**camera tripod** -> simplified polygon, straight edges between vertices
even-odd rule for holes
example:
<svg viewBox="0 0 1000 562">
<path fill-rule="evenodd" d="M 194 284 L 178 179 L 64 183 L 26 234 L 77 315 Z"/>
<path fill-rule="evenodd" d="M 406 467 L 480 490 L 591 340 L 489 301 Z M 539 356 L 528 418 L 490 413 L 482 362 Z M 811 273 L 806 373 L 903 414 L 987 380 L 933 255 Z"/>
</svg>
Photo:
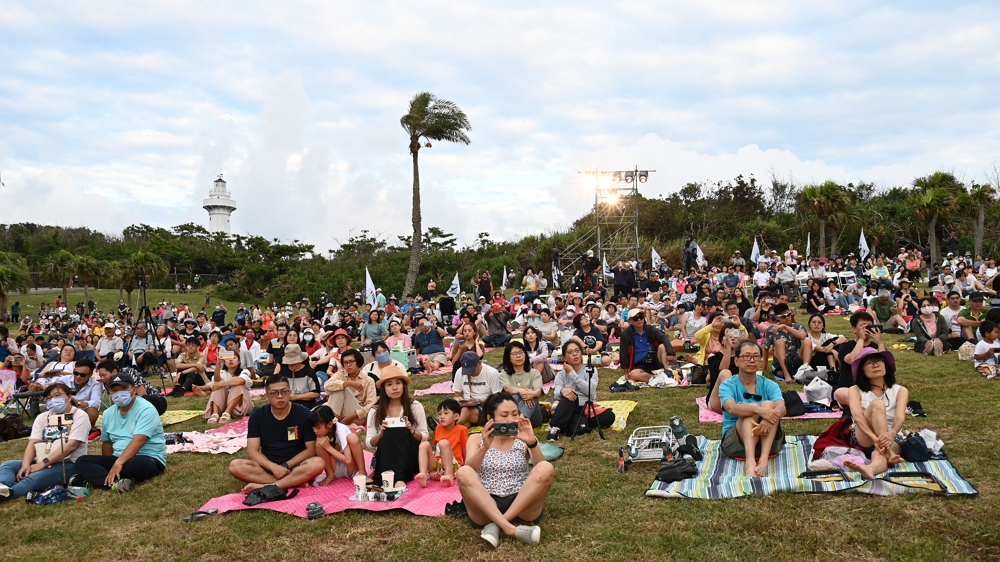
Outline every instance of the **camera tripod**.
<svg viewBox="0 0 1000 562">
<path fill-rule="evenodd" d="M 580 414 L 578 415 L 577 422 L 573 424 L 573 430 L 570 435 L 571 441 L 575 440 L 575 437 L 578 432 L 580 425 L 587 419 L 593 418 L 597 427 L 600 439 L 606 440 L 603 430 L 600 423 L 597 419 L 597 415 L 596 406 L 591 398 L 593 380 L 596 370 L 592 362 L 592 355 L 588 355 L 586 368 L 588 377 L 587 399 Z M 592 348 L 596 343 L 596 338 L 587 335 L 584 339 L 584 345 L 588 348 Z"/>
<path fill-rule="evenodd" d="M 148 286 L 149 276 L 138 276 L 138 284 L 140 292 L 141 306 L 136 316 L 135 324 L 143 323 L 146 327 L 147 334 L 152 336 L 154 343 L 154 349 L 158 352 L 157 359 L 156 371 L 159 378 L 161 391 L 166 391 L 164 380 L 169 380 L 172 387 L 174 382 L 168 370 L 165 376 L 164 366 L 160 364 L 160 358 L 164 358 L 163 360 L 165 365 L 165 349 L 163 343 L 160 342 L 156 335 L 156 327 L 157 325 L 152 316 L 148 305 L 146 291 Z"/>
</svg>

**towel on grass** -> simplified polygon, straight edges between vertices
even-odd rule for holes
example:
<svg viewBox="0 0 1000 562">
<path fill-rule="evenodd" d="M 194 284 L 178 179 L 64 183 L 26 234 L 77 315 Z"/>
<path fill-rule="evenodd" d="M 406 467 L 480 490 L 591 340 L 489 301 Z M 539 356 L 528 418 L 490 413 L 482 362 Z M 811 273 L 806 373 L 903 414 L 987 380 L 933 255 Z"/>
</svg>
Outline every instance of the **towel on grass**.
<svg viewBox="0 0 1000 562">
<path fill-rule="evenodd" d="M 204 415 L 204 410 L 167 410 L 160 418 L 163 426 L 166 426 L 178 423 Z M 98 418 L 95 424 L 95 428 L 101 428 L 103 417 L 103 412 Z"/>
<path fill-rule="evenodd" d="M 699 409 L 699 422 L 704 423 L 723 423 L 723 416 L 709 409 L 707 405 L 707 401 L 706 397 L 702 396 L 695 399 Z M 823 418 L 832 419 L 841 418 L 842 412 L 832 412 L 807 413 L 803 415 L 795 417 L 786 417 L 782 419 L 800 420 L 807 419 L 819 419 Z M 805 401 L 805 393 L 799 392 L 800 397 Z"/>
<path fill-rule="evenodd" d="M 753 495 L 771 495 L 781 492 L 800 492 L 813 493 L 850 491 L 882 496 L 931 491 L 916 483 L 909 485 L 891 482 L 885 478 L 887 474 L 918 471 L 931 473 L 943 487 L 945 495 L 977 495 L 977 491 L 961 477 L 948 460 L 942 460 L 914 463 L 903 463 L 892 467 L 878 479 L 866 482 L 857 472 L 847 472 L 848 481 L 825 481 L 798 477 L 807 470 L 816 436 L 802 435 L 795 436 L 787 435 L 785 446 L 777 456 L 769 461 L 765 477 L 749 478 L 745 476 L 745 463 L 722 456 L 720 449 L 721 441 L 698 436 L 698 445 L 705 458 L 696 464 L 699 473 L 696 477 L 670 483 L 654 480 L 646 494 L 650 497 L 675 498 L 724 499 Z"/>
<path fill-rule="evenodd" d="M 338 478 L 327 486 L 300 488 L 298 494 L 293 498 L 279 501 L 263 503 L 251 508 L 242 504 L 247 495 L 240 493 L 230 494 L 212 499 L 201 507 L 201 511 L 217 507 L 220 513 L 248 509 L 268 509 L 305 518 L 308 504 L 315 501 L 320 502 L 327 514 L 337 513 L 350 509 L 373 511 L 405 510 L 416 515 L 437 517 L 444 515 L 446 504 L 462 500 L 458 485 L 448 486 L 438 481 L 429 481 L 427 488 L 421 488 L 414 482 L 410 483 L 406 492 L 395 501 L 389 502 L 368 502 L 352 501 L 347 499 L 355 493 L 352 478 Z"/>
<path fill-rule="evenodd" d="M 248 415 L 238 420 L 203 432 L 182 432 L 183 437 L 190 443 L 167 445 L 166 450 L 167 454 L 182 452 L 189 452 L 219 454 L 233 454 L 246 447 L 248 427 Z"/>
</svg>

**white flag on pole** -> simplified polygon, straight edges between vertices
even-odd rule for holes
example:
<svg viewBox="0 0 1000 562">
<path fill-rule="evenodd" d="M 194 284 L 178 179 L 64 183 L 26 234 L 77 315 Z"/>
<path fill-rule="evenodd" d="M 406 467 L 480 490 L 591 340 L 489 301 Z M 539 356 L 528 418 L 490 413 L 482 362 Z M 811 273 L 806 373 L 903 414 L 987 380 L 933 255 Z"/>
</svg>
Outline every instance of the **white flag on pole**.
<svg viewBox="0 0 1000 562">
<path fill-rule="evenodd" d="M 807 235 L 806 259 L 808 264 L 809 257 L 810 259 L 811 257 L 811 233 L 810 231 Z"/>
<path fill-rule="evenodd" d="M 871 253 L 862 228 L 859 243 L 859 254 L 862 261 Z"/>
<path fill-rule="evenodd" d="M 707 264 L 703 251 L 697 243 L 693 243 L 696 251 L 696 261 L 699 267 L 703 266 Z"/>
<path fill-rule="evenodd" d="M 661 263 L 661 256 L 656 252 L 655 248 L 651 248 L 652 257 L 651 258 L 651 268 L 654 270 L 659 270 Z"/>
<path fill-rule="evenodd" d="M 503 275 L 501 287 L 501 290 L 504 291 L 507 289 L 507 278 L 508 274 L 506 266 L 504 266 L 503 271 Z"/>
<path fill-rule="evenodd" d="M 558 288 L 563 274 L 561 270 L 557 266 L 555 261 L 553 261 L 551 270 L 551 274 L 553 283 L 553 288 Z"/>
<path fill-rule="evenodd" d="M 756 265 L 760 256 L 760 252 L 758 244 L 756 237 L 755 236 L 753 247 L 751 251 L 750 257 L 750 261 L 755 265 Z"/>
<path fill-rule="evenodd" d="M 606 258 L 606 254 L 604 254 L 603 259 L 603 275 L 606 277 L 613 277 L 614 274 L 608 264 Z"/>
<path fill-rule="evenodd" d="M 377 309 L 376 288 L 373 282 L 367 267 L 366 268 L 366 287 L 365 291 L 366 295 L 366 302 L 372 306 L 370 307 L 374 310 Z"/>
<path fill-rule="evenodd" d="M 450 287 L 447 292 L 448 295 L 453 298 L 458 298 L 461 291 L 460 288 L 460 282 L 459 275 L 457 272 Z"/>
</svg>

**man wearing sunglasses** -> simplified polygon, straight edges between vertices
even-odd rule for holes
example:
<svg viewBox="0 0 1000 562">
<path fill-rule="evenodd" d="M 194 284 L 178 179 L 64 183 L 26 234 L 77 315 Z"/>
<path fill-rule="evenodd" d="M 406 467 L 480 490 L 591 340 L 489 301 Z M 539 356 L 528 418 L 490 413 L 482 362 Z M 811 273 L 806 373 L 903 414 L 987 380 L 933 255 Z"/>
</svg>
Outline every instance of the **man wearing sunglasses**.
<svg viewBox="0 0 1000 562">
<path fill-rule="evenodd" d="M 94 379 L 95 364 L 86 357 L 75 362 L 75 366 L 71 375 L 65 375 L 57 377 L 42 378 L 30 385 L 28 390 L 35 391 L 41 391 L 55 383 L 61 383 L 73 390 L 74 398 L 74 406 L 86 412 L 92 425 L 96 422 L 103 397 L 104 388 L 100 380 Z"/>
<path fill-rule="evenodd" d="M 661 368 L 676 362 L 674 350 L 668 337 L 658 328 L 646 324 L 644 311 L 640 308 L 631 308 L 628 314 L 628 327 L 622 331 L 620 346 L 620 361 L 630 381 L 648 382 L 654 370 Z"/>
<path fill-rule="evenodd" d="M 772 371 L 775 376 L 783 375 L 786 385 L 795 382 L 793 377 L 803 362 L 799 355 L 802 340 L 807 336 L 805 327 L 795 322 L 794 312 L 787 304 L 778 303 L 771 309 L 778 323 L 769 328 L 764 339 L 764 351 L 762 368 L 768 364 L 769 354 L 773 352 L 774 360 L 772 367 Z"/>
<path fill-rule="evenodd" d="M 735 362 L 738 372 L 735 376 L 731 376 L 719 384 L 719 397 L 723 410 L 723 424 L 721 453 L 730 458 L 746 460 L 746 477 L 762 477 L 766 475 L 768 456 L 778 454 L 784 445 L 784 434 L 779 422 L 786 412 L 780 388 L 776 382 L 765 376 L 756 374 L 762 365 L 763 355 L 760 347 L 754 340 L 744 339 L 736 345 L 734 353 Z"/>
</svg>

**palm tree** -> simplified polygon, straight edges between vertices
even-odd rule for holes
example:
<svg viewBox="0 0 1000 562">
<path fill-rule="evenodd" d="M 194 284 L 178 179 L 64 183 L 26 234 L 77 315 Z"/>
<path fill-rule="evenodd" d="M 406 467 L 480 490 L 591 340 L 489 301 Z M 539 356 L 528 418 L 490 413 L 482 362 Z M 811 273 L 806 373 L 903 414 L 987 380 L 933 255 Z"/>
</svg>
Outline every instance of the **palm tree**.
<svg viewBox="0 0 1000 562">
<path fill-rule="evenodd" d="M 819 257 L 826 257 L 826 233 L 827 221 L 831 215 L 847 207 L 850 203 L 849 197 L 840 185 L 832 181 L 828 181 L 821 185 L 806 186 L 800 193 L 800 205 L 810 209 L 818 219 L 820 236 L 819 245 Z"/>
<path fill-rule="evenodd" d="M 43 270 L 50 281 L 57 284 L 62 287 L 62 298 L 64 304 L 67 300 L 68 288 L 74 275 L 76 275 L 76 271 L 77 257 L 65 250 L 61 250 L 51 255 L 48 260 L 43 266 Z"/>
<path fill-rule="evenodd" d="M 976 227 L 974 233 L 974 255 L 981 255 L 983 250 L 983 245 L 985 222 L 985 215 L 986 209 L 993 203 L 995 192 L 993 186 L 988 184 L 982 185 L 973 185 L 970 191 L 969 196 L 970 200 L 977 206 L 977 212 Z"/>
<path fill-rule="evenodd" d="M 413 169 L 412 221 L 413 235 L 411 241 L 411 255 L 403 295 L 412 293 L 419 270 L 422 252 L 422 234 L 418 153 L 421 147 L 421 138 L 425 141 L 424 147 L 431 147 L 430 140 L 438 141 L 442 140 L 467 145 L 471 142 L 466 133 L 471 127 L 467 115 L 453 102 L 437 98 L 429 92 L 420 92 L 410 101 L 408 113 L 400 119 L 401 125 L 410 137 L 409 150 L 412 157 Z"/>
<path fill-rule="evenodd" d="M 128 305 L 132 308 L 132 292 L 139 277 L 149 276 L 151 281 L 167 276 L 169 272 L 169 268 L 164 260 L 154 253 L 143 251 L 138 251 L 127 257 L 122 264 L 122 274 L 126 276 L 126 280 L 131 280 L 129 284 L 125 286 L 128 294 Z"/>
<path fill-rule="evenodd" d="M 31 279 L 25 259 L 16 253 L 0 252 L 0 318 L 5 317 L 7 306 L 8 294 L 12 292 L 16 291 L 22 294 L 26 294 L 31 284 Z"/>
<path fill-rule="evenodd" d="M 930 258 L 932 263 L 940 263 L 941 258 L 937 240 L 937 231 L 940 220 L 955 210 L 958 196 L 964 193 L 964 187 L 952 174 L 944 172 L 935 172 L 929 176 L 917 178 L 913 181 L 913 186 L 919 190 L 914 194 L 911 204 L 915 214 L 925 225 L 931 254 Z"/>
<path fill-rule="evenodd" d="M 90 256 L 78 256 L 76 259 L 76 265 L 75 267 L 76 273 L 79 277 L 84 289 L 84 303 L 89 302 L 89 284 L 105 273 L 108 265 Z"/>
</svg>

